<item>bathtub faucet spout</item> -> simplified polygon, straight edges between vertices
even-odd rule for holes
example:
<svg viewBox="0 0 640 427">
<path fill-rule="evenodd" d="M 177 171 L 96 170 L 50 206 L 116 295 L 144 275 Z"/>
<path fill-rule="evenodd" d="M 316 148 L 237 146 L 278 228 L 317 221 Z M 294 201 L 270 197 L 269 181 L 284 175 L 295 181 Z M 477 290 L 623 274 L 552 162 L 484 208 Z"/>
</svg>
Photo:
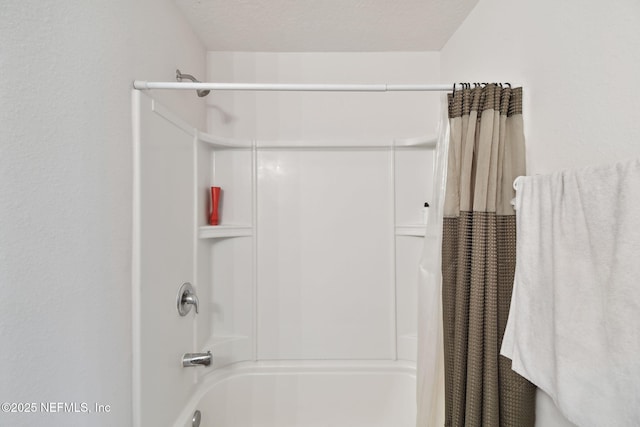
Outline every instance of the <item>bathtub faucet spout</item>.
<svg viewBox="0 0 640 427">
<path fill-rule="evenodd" d="M 187 353 L 183 355 L 182 362 L 182 367 L 190 367 L 202 365 L 203 366 L 210 366 L 212 359 L 212 354 L 210 350 L 205 353 Z"/>
</svg>

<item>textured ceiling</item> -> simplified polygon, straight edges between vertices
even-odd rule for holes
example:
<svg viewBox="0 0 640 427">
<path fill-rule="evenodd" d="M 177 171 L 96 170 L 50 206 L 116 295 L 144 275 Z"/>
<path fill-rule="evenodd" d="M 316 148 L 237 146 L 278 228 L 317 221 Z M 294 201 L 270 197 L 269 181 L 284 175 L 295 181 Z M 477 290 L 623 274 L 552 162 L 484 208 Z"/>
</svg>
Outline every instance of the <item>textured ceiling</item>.
<svg viewBox="0 0 640 427">
<path fill-rule="evenodd" d="M 439 50 L 464 20 L 478 0 L 174 0 L 210 51 L 320 52 L 365 51 L 426 51 Z"/>
</svg>

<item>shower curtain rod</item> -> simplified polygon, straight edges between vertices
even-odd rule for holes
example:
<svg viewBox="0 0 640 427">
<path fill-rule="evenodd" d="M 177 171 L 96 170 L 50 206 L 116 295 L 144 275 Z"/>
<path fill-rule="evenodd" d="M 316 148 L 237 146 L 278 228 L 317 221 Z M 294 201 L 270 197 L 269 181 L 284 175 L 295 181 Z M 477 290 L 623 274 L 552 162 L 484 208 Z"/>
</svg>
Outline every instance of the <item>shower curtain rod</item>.
<svg viewBox="0 0 640 427">
<path fill-rule="evenodd" d="M 154 82 L 135 80 L 132 87 L 139 90 L 158 89 L 187 90 L 214 90 L 237 91 L 314 91 L 323 92 L 327 91 L 344 92 L 379 92 L 402 91 L 449 91 L 454 90 L 454 85 L 456 90 L 463 88 L 463 85 L 458 83 L 454 84 L 294 84 L 270 83 L 218 83 L 196 82 Z"/>
</svg>

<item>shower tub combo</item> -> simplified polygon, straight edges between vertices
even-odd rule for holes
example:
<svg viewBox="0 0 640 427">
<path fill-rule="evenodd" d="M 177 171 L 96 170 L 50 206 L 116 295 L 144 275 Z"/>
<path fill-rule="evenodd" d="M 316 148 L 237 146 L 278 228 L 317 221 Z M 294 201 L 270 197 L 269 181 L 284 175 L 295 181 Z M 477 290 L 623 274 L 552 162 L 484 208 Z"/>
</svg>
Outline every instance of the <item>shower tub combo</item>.
<svg viewBox="0 0 640 427">
<path fill-rule="evenodd" d="M 219 137 L 199 131 L 146 92 L 132 91 L 134 148 L 133 363 L 134 427 L 414 427 L 416 419 L 417 273 L 424 237 L 423 205 L 429 199 L 434 138 L 364 139 L 349 142 L 246 140 Z M 220 224 L 209 225 L 212 186 L 220 187 Z"/>
<path fill-rule="evenodd" d="M 353 365 L 338 363 L 261 363 L 237 364 L 210 375 L 194 395 L 172 427 L 193 427 L 194 412 L 200 411 L 202 427 L 413 427 L 415 423 L 415 369 L 408 363 L 372 363 Z"/>
</svg>

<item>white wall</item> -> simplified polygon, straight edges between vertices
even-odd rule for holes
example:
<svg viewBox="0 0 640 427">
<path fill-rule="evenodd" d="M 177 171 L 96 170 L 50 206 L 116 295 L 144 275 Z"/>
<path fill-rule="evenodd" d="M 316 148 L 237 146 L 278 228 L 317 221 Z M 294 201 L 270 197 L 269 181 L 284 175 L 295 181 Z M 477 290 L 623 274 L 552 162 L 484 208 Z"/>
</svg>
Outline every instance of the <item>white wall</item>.
<svg viewBox="0 0 640 427">
<path fill-rule="evenodd" d="M 126 426 L 131 424 L 131 214 L 132 163 L 130 91 L 132 79 L 173 80 L 176 67 L 203 77 L 205 52 L 171 1 L 117 1 L 101 2 L 4 0 L 0 9 L 0 38 L 2 42 L 0 66 L 0 270 L 0 402 L 86 402 L 112 405 L 110 414 L 0 414 L 0 424 L 16 426 Z M 204 103 L 191 93 L 163 95 L 167 102 L 194 124 L 204 124 Z"/>
<path fill-rule="evenodd" d="M 413 93 L 390 92 L 386 93 L 278 92 L 227 92 L 208 98 L 208 123 L 210 132 L 241 138 L 294 142 L 303 140 L 345 142 L 382 140 L 435 134 L 439 108 L 439 94 L 431 92 Z M 219 82 L 298 83 L 399 83 L 434 82 L 439 80 L 439 54 L 435 52 L 324 53 L 279 53 L 209 52 L 207 62 L 208 80 Z"/>
<path fill-rule="evenodd" d="M 536 1 L 482 0 L 442 50 L 442 81 L 509 81 L 524 86 L 524 114 L 529 174 L 543 173 L 561 169 L 623 161 L 640 155 L 640 86 L 637 81 L 640 69 L 640 3 L 635 0 L 621 0 L 614 2 L 587 2 L 576 0 L 556 1 L 550 0 Z M 558 415 L 549 398 L 539 392 L 538 398 L 537 425 L 547 427 L 571 425 Z"/>
<path fill-rule="evenodd" d="M 637 115 L 640 110 L 640 87 L 637 83 L 640 66 L 640 3 L 635 0 L 621 0 L 609 3 L 573 0 L 559 2 L 551 0 L 535 1 L 482 0 L 441 51 L 442 81 L 507 81 L 524 86 L 524 113 L 529 173 L 542 173 L 561 169 L 620 161 L 640 155 L 640 122 Z"/>
</svg>

